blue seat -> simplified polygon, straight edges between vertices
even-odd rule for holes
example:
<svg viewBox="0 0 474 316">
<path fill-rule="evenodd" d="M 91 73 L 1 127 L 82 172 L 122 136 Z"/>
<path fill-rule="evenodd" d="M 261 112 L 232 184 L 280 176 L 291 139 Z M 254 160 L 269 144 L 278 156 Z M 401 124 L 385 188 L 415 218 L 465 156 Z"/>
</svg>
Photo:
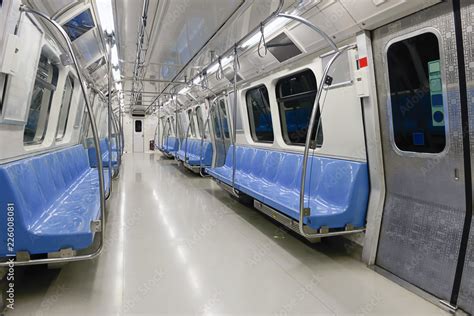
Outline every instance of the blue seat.
<svg viewBox="0 0 474 316">
<path fill-rule="evenodd" d="M 325 227 L 340 229 L 350 224 L 356 227 L 364 227 L 365 223 L 369 192 L 369 182 L 367 164 L 360 162 L 314 156 L 310 156 L 308 163 L 308 169 L 305 188 L 305 207 L 311 208 L 311 215 L 305 218 L 305 224 L 314 229 Z M 299 221 L 299 205 L 303 154 L 289 153 L 238 146 L 236 150 L 236 168 L 235 187 L 240 191 L 262 202 L 294 219 Z M 228 185 L 232 185 L 232 146 L 227 153 L 225 165 L 217 168 L 206 168 L 207 173 Z"/>
<path fill-rule="evenodd" d="M 6 164 L 0 165 L 0 186 L 2 190 L 0 202 L 3 206 L 13 202 L 15 210 L 15 242 L 14 253 L 25 251 L 31 254 L 44 254 L 70 248 L 74 250 L 86 249 L 92 245 L 94 234 L 91 230 L 91 222 L 100 218 L 100 199 L 97 170 L 90 167 L 86 150 L 81 145 L 29 158 Z M 3 234 L 2 242 L 0 246 L 0 256 L 5 256 L 12 253 L 7 248 L 6 238 Z M 0 217 L 0 228 L 7 232 L 7 215 L 4 211 Z"/>
<path fill-rule="evenodd" d="M 102 155 L 102 163 L 105 169 L 109 166 L 109 142 L 107 138 L 100 139 L 100 147 Z M 88 139 L 87 142 L 88 147 L 89 163 L 92 168 L 96 168 L 98 167 L 96 155 L 96 151 L 92 139 Z M 117 149 L 112 146 L 112 165 L 114 168 L 118 166 L 118 154 Z"/>
<path fill-rule="evenodd" d="M 179 149 L 179 141 L 177 138 L 173 137 L 169 137 L 165 138 L 163 146 L 160 150 L 164 153 L 171 156 L 175 156 L 177 152 Z"/>
<path fill-rule="evenodd" d="M 202 144 L 200 139 L 188 139 L 183 141 L 181 147 L 176 156 L 179 160 L 184 161 L 191 166 L 200 166 L 202 161 L 202 166 L 210 166 L 212 163 L 213 153 L 213 149 L 212 144 L 208 141 L 203 141 Z"/>
</svg>

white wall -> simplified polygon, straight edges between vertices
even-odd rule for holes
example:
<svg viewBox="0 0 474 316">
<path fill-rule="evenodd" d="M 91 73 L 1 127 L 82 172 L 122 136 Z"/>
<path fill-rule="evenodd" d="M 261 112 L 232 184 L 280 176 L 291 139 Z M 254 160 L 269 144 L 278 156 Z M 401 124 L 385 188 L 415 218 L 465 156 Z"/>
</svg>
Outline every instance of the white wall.
<svg viewBox="0 0 474 316">
<path fill-rule="evenodd" d="M 129 153 L 133 153 L 133 129 L 134 125 L 133 123 L 134 119 L 129 115 L 124 115 L 124 119 L 123 126 L 124 130 L 125 148 L 125 152 Z M 157 116 L 149 116 L 145 118 L 144 130 L 145 134 L 144 139 L 145 152 L 149 152 L 149 141 L 154 139 L 157 122 Z"/>
</svg>

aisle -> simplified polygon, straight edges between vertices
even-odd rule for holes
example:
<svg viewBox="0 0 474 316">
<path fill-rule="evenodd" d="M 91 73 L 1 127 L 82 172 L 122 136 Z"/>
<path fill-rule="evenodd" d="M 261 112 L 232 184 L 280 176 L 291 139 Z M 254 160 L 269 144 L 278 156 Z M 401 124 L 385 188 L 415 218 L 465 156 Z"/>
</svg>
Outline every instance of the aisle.
<svg viewBox="0 0 474 316">
<path fill-rule="evenodd" d="M 221 314 L 252 315 L 330 314 L 345 315 L 444 315 L 441 310 L 369 269 L 346 253 L 345 248 L 333 250 L 326 244 L 310 246 L 281 229 L 256 211 L 237 203 L 208 179 L 202 179 L 178 168 L 175 162 L 163 160 L 159 154 L 126 155 L 120 181 L 115 183 L 115 191 L 108 205 L 109 215 L 106 250 L 97 261 L 69 264 L 59 272 L 47 271 L 41 268 L 29 269 L 18 287 L 16 311 L 7 315 L 149 315 L 166 314 L 217 315 Z"/>
</svg>

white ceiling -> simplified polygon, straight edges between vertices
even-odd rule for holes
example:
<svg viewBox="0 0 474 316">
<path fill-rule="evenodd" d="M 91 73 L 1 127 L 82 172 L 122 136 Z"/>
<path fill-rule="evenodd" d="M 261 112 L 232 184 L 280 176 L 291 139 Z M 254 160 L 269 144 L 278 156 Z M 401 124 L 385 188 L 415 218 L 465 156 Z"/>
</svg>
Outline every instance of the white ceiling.
<svg viewBox="0 0 474 316">
<path fill-rule="evenodd" d="M 172 80 L 181 72 L 186 65 L 190 63 L 178 79 L 184 79 L 185 74 L 189 79 L 210 62 L 210 51 L 214 51 L 218 54 L 225 51 L 257 25 L 275 10 L 278 4 L 277 0 L 150 0 L 146 32 L 146 40 L 144 46 L 146 50 L 145 64 L 146 70 L 144 77 L 153 79 Z M 137 41 L 139 22 L 141 17 L 144 0 L 131 1 L 127 0 L 115 0 L 115 10 L 122 75 L 127 78 L 132 77 L 137 51 Z M 168 85 L 164 83 L 145 83 L 142 89 L 147 92 L 163 91 Z M 124 85 L 124 91 L 131 91 L 132 83 L 128 80 Z M 154 96 L 148 95 L 143 100 L 151 101 Z"/>
</svg>

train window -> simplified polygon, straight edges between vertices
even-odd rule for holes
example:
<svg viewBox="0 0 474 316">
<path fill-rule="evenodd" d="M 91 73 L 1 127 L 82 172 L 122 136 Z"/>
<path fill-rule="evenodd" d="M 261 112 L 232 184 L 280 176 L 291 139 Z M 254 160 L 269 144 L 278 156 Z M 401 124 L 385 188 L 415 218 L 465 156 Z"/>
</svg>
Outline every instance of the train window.
<svg viewBox="0 0 474 316">
<path fill-rule="evenodd" d="M 224 136 L 226 139 L 230 139 L 229 120 L 228 114 L 227 112 L 226 105 L 224 99 L 220 99 L 222 100 L 219 100 L 219 109 L 222 123 L 222 127 L 224 135 Z"/>
<path fill-rule="evenodd" d="M 443 95 L 443 86 L 441 74 L 440 48 L 437 36 L 432 33 L 425 33 L 391 44 L 387 51 L 391 106 L 394 140 L 397 147 L 402 151 L 422 153 L 441 153 L 446 146 L 445 117 Z"/>
<path fill-rule="evenodd" d="M 74 126 L 75 129 L 80 128 L 83 114 L 85 113 L 85 101 L 83 97 L 81 95 L 80 100 L 79 105 L 78 105 L 76 117 L 75 121 Z"/>
<path fill-rule="evenodd" d="M 215 137 L 219 139 L 223 138 L 222 137 L 221 128 L 221 123 L 219 119 L 219 117 L 218 110 L 213 110 L 212 117 L 213 115 L 214 125 L 213 123 L 214 127 Z"/>
<path fill-rule="evenodd" d="M 246 94 L 247 107 L 252 139 L 256 142 L 274 142 L 274 136 L 270 106 L 268 91 L 266 87 L 263 85 L 256 88 L 249 90 Z"/>
<path fill-rule="evenodd" d="M 140 120 L 136 120 L 135 123 L 135 132 L 138 133 L 142 133 L 143 129 L 143 122 Z"/>
<path fill-rule="evenodd" d="M 30 105 L 28 117 L 24 132 L 24 144 L 36 144 L 41 143 L 44 139 L 46 134 L 49 117 L 53 96 L 56 89 L 58 74 L 59 71 L 57 66 L 52 63 L 52 62 L 43 51 L 41 55 L 36 76 L 36 79 Z"/>
<path fill-rule="evenodd" d="M 196 109 L 196 115 L 198 127 L 201 137 L 203 134 L 205 138 L 206 134 L 205 136 L 204 126 L 204 123 L 202 107 L 200 106 L 199 105 Z"/>
<path fill-rule="evenodd" d="M 191 109 L 187 111 L 188 117 L 188 118 L 190 126 L 189 127 L 190 133 L 192 137 L 196 137 L 195 122 L 194 123 L 193 110 Z"/>
<path fill-rule="evenodd" d="M 242 132 L 243 134 L 243 129 L 242 116 L 239 108 L 235 109 L 234 104 L 235 103 L 234 96 L 234 92 L 232 91 L 233 92 L 229 92 L 229 101 L 231 112 L 233 115 L 234 113 L 236 114 L 235 123 L 236 126 L 235 127 L 236 132 Z"/>
<path fill-rule="evenodd" d="M 68 35 L 72 41 L 74 41 L 90 30 L 95 27 L 95 24 L 92 15 L 91 10 L 87 9 L 64 24 L 63 27 Z"/>
<path fill-rule="evenodd" d="M 63 93 L 62 102 L 59 117 L 57 133 L 56 138 L 59 140 L 63 138 L 65 134 L 67 127 L 68 120 L 72 99 L 74 88 L 74 80 L 72 76 L 68 76 L 66 80 L 65 87 Z"/>
<path fill-rule="evenodd" d="M 172 116 L 170 121 L 171 127 L 171 132 L 174 136 L 178 135 L 176 133 L 176 127 L 175 118 L 173 117 Z"/>
<path fill-rule="evenodd" d="M 276 89 L 277 99 L 279 107 L 280 117 L 283 136 L 285 143 L 289 145 L 304 145 L 306 140 L 309 125 L 309 121 L 314 105 L 317 93 L 317 86 L 315 74 L 310 70 L 305 71 L 280 79 L 277 84 Z M 316 130 L 318 130 L 316 144 L 319 148 L 323 142 L 323 136 L 322 127 L 320 123 L 320 112 L 318 108 L 315 128 L 312 135 L 314 140 L 316 137 Z"/>
</svg>

